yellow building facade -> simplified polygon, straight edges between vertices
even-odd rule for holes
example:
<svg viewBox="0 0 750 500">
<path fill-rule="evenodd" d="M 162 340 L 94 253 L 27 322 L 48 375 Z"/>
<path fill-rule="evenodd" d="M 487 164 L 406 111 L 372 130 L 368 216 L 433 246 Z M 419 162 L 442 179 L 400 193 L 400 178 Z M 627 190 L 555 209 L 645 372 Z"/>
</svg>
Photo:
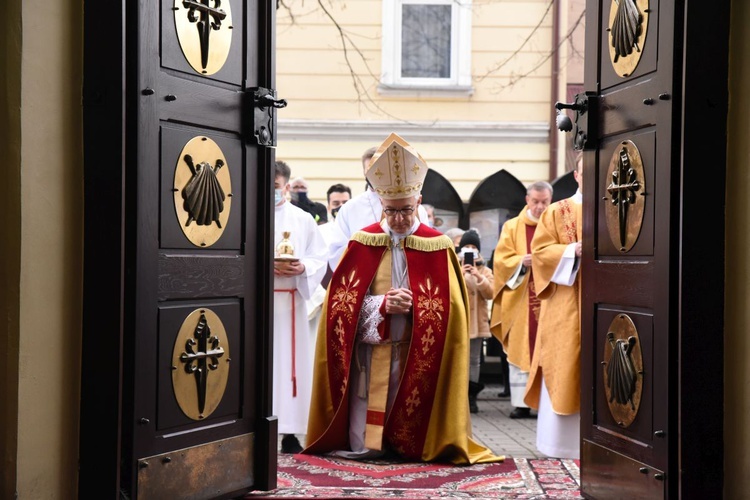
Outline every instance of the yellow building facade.
<svg viewBox="0 0 750 500">
<path fill-rule="evenodd" d="M 291 165 L 293 177 L 302 176 L 310 182 L 310 197 L 324 202 L 327 188 L 338 181 L 350 186 L 355 194 L 365 189 L 359 157 L 366 148 L 378 145 L 392 132 L 397 132 L 421 152 L 431 168 L 449 180 L 463 201 L 468 201 L 477 183 L 503 168 L 525 184 L 541 179 L 552 180 L 566 171 L 558 142 L 565 138 L 554 127 L 553 102 L 565 99 L 566 82 L 582 83 L 583 1 L 563 2 L 533 1 L 516 2 L 439 0 L 428 5 L 408 4 L 398 0 L 360 0 L 332 3 L 324 9 L 314 2 L 290 2 L 277 13 L 277 92 L 290 104 L 278 113 L 279 142 L 276 156 Z M 419 37 L 435 39 L 439 48 L 414 60 L 401 49 L 419 47 Z M 435 52 L 437 63 L 428 66 Z"/>
</svg>

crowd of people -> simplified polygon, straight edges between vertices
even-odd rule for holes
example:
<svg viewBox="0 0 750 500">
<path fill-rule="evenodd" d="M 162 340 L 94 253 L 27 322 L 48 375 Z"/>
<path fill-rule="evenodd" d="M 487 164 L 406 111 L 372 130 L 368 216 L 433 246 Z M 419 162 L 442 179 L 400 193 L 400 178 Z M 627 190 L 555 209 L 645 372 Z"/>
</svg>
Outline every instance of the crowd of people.
<svg viewBox="0 0 750 500">
<path fill-rule="evenodd" d="M 527 186 L 526 207 L 502 226 L 497 244 L 488 260 L 481 255 L 481 236 L 475 228 L 435 230 L 435 207 L 422 203 L 421 193 L 428 167 L 421 155 L 398 134 L 391 134 L 381 145 L 368 149 L 360 159 L 367 189 L 353 196 L 351 188 L 337 182 L 327 190 L 327 205 L 310 199 L 305 178 L 291 178 L 290 166 L 279 160 L 275 166 L 276 209 L 275 216 L 273 413 L 277 414 L 282 453 L 332 454 L 358 460 L 396 456 L 409 461 L 436 461 L 464 464 L 492 462 L 505 459 L 471 438 L 471 413 L 478 413 L 477 397 L 484 387 L 479 378 L 486 343 L 494 337 L 501 345 L 508 372 L 503 374 L 504 396 L 510 397 L 513 408 L 509 418 L 537 418 L 537 448 L 545 456 L 579 459 L 580 386 L 580 287 L 582 159 L 579 154 L 574 175 L 580 188 L 573 197 L 552 203 L 553 187 L 543 180 Z"/>
</svg>

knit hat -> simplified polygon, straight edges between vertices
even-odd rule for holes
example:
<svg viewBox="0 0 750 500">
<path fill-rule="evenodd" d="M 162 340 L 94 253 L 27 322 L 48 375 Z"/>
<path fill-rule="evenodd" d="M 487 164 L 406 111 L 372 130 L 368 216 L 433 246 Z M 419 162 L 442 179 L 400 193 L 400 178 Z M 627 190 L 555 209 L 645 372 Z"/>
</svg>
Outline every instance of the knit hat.
<svg viewBox="0 0 750 500">
<path fill-rule="evenodd" d="M 459 249 L 460 249 L 469 244 L 474 245 L 478 251 L 481 251 L 480 236 L 476 231 L 470 229 L 465 232 L 462 237 L 459 244 Z"/>
</svg>

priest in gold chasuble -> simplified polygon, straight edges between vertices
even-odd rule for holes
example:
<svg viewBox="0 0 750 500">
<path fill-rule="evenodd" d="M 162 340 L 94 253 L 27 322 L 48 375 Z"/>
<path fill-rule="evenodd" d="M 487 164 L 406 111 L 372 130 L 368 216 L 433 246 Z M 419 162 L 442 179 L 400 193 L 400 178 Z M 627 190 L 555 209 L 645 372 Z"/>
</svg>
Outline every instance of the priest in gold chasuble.
<svg viewBox="0 0 750 500">
<path fill-rule="evenodd" d="M 575 195 L 552 204 L 542 213 L 531 243 L 533 275 L 537 294 L 541 302 L 536 341 L 524 400 L 528 406 L 538 409 L 537 436 L 536 448 L 545 455 L 553 457 L 578 459 L 580 455 L 580 358 L 581 348 L 580 291 L 581 275 L 579 269 L 582 245 L 582 157 L 579 156 L 574 176 L 580 187 Z"/>
<path fill-rule="evenodd" d="M 392 133 L 375 153 L 366 176 L 381 198 L 385 219 L 354 234 L 330 282 L 318 331 L 312 396 L 305 453 L 314 454 L 331 453 L 354 459 L 370 459 L 392 454 L 414 461 L 436 461 L 464 464 L 504 460 L 472 439 L 467 393 L 468 381 L 468 295 L 452 240 L 420 222 L 416 215 L 427 165 L 418 153 L 398 135 Z"/>
</svg>

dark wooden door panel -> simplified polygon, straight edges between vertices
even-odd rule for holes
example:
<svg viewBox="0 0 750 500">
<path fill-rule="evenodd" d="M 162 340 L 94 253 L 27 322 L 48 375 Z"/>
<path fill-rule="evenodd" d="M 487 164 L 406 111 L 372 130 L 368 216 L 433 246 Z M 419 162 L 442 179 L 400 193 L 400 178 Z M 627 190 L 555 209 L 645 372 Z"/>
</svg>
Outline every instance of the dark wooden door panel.
<svg viewBox="0 0 750 500">
<path fill-rule="evenodd" d="M 232 253 L 225 256 L 218 255 L 214 253 L 207 255 L 186 254 L 161 252 L 159 256 L 158 271 L 158 283 L 157 300 L 161 302 L 170 299 L 184 299 L 198 297 L 243 297 L 245 293 L 245 256 Z"/>
<path fill-rule="evenodd" d="M 676 442 L 676 409 L 670 389 L 675 367 L 671 352 L 676 346 L 674 307 L 677 300 L 673 278 L 675 258 L 673 208 L 676 199 L 672 127 L 674 101 L 672 53 L 674 46 L 662 42 L 673 30 L 675 11 L 673 1 L 622 0 L 618 2 L 587 2 L 588 15 L 602 34 L 597 46 L 587 45 L 587 75 L 596 75 L 596 82 L 587 81 L 584 88 L 597 94 L 596 114 L 598 127 L 595 154 L 587 154 L 584 163 L 584 227 L 590 231 L 584 239 L 582 313 L 582 465 L 583 495 L 599 498 L 616 483 L 622 496 L 637 496 L 644 493 L 670 496 L 678 475 L 674 453 Z M 612 9 L 628 5 L 637 7 L 645 40 L 641 39 L 631 54 L 614 57 L 611 48 Z"/>
<path fill-rule="evenodd" d="M 244 219 L 242 207 L 246 205 L 244 195 L 243 173 L 244 169 L 243 154 L 244 145 L 239 137 L 207 130 L 196 123 L 189 127 L 167 124 L 163 124 L 160 131 L 161 145 L 160 165 L 161 165 L 160 212 L 160 248 L 164 250 L 169 249 L 198 250 L 202 248 L 189 240 L 183 230 L 183 225 L 176 215 L 175 199 L 174 194 L 175 172 L 178 165 L 184 169 L 184 160 L 181 156 L 183 149 L 188 142 L 195 138 L 206 138 L 216 143 L 224 157 L 225 163 L 221 168 L 230 174 L 231 192 L 225 192 L 224 209 L 229 211 L 229 217 L 223 227 L 218 227 L 214 224 L 206 230 L 221 232 L 221 236 L 210 246 L 210 250 L 240 250 L 242 241 L 242 230 Z"/>
<path fill-rule="evenodd" d="M 602 46 L 596 51 L 595 56 L 587 52 L 587 60 L 595 60 L 598 56 L 599 80 L 602 93 L 606 93 L 613 87 L 629 86 L 647 75 L 657 72 L 659 61 L 660 51 L 666 52 L 667 57 L 671 56 L 672 47 L 663 48 L 658 45 L 659 23 L 662 2 L 658 0 L 650 0 L 646 2 L 630 1 L 637 4 L 642 18 L 646 21 L 647 27 L 645 31 L 645 43 L 639 43 L 632 51 L 640 56 L 639 62 L 633 71 L 625 78 L 619 75 L 615 70 L 612 63 L 610 37 L 612 23 L 610 21 L 617 8 L 619 2 L 604 0 L 599 2 L 597 11 L 600 22 L 596 23 L 599 29 Z"/>
<path fill-rule="evenodd" d="M 600 137 L 609 137 L 619 134 L 627 134 L 639 128 L 651 127 L 656 124 L 659 109 L 656 105 L 658 98 L 664 91 L 660 83 L 655 79 L 655 75 L 649 75 L 647 78 L 634 82 L 632 86 L 620 86 L 602 93 L 600 97 L 599 115 L 600 119 Z"/>
<path fill-rule="evenodd" d="M 137 133 L 137 244 L 134 256 L 134 307 L 132 449 L 127 458 L 133 470 L 166 458 L 185 471 L 193 461 L 220 463 L 234 459 L 220 450 L 258 442 L 243 469 L 236 472 L 232 483 L 250 489 L 255 483 L 256 467 L 268 468 L 265 457 L 256 465 L 254 453 L 263 453 L 275 437 L 264 424 L 270 416 L 270 407 L 259 400 L 268 380 L 263 359 L 270 345 L 270 290 L 256 290 L 259 283 L 269 283 L 269 267 L 258 260 L 256 249 L 270 222 L 270 191 L 268 182 L 272 156 L 260 152 L 246 129 L 246 105 L 252 102 L 253 89 L 244 87 L 250 73 L 271 79 L 259 69 L 246 70 L 245 61 L 265 61 L 271 54 L 259 55 L 259 29 L 245 24 L 246 18 L 260 20 L 262 16 L 246 14 L 248 9 L 259 10 L 259 2 L 228 0 L 220 2 L 166 2 L 142 7 L 141 15 L 145 18 L 160 12 L 160 24 L 141 31 L 140 87 L 155 86 L 153 93 L 142 93 Z M 150 474 L 132 473 L 136 494 L 151 497 L 162 491 Z M 216 491 L 221 491 L 221 477 L 214 477 Z M 188 6 L 198 9 L 190 15 Z"/>
<path fill-rule="evenodd" d="M 245 99 L 244 94 L 239 87 L 214 85 L 168 73 L 161 73 L 158 77 L 158 99 L 165 103 L 158 108 L 160 120 L 181 123 L 198 123 L 207 129 L 235 132 L 240 131 L 243 123 L 243 103 Z"/>
<path fill-rule="evenodd" d="M 727 66 L 729 5 L 721 2 L 697 7 L 681 0 L 587 0 L 585 91 L 591 98 L 594 121 L 584 157 L 584 245 L 582 261 L 582 358 L 581 465 L 582 495 L 587 498 L 720 498 L 723 490 L 722 442 L 723 424 L 723 348 L 722 337 L 724 209 L 727 90 Z M 619 26 L 635 27 L 636 45 L 613 55 L 610 35 L 616 39 L 612 13 L 629 11 L 633 16 Z M 631 232 L 613 232 L 633 222 L 632 213 L 643 213 L 638 241 L 628 239 Z M 696 225 L 698 220 L 710 220 L 709 236 Z M 613 157 L 620 170 L 615 180 L 610 169 Z M 645 183 L 645 188 L 634 197 L 625 194 L 640 191 L 636 181 Z"/>
<path fill-rule="evenodd" d="M 234 353 L 240 354 L 242 346 L 240 332 L 241 303 L 237 300 L 203 300 L 198 302 L 184 302 L 163 304 L 159 309 L 159 322 L 158 365 L 157 382 L 159 387 L 156 412 L 157 416 L 155 431 L 154 449 L 148 454 L 156 454 L 184 446 L 179 446 L 176 437 L 205 428 L 225 428 L 227 435 L 232 436 L 232 424 L 242 418 L 241 403 L 245 398 L 241 391 L 240 373 L 241 363 L 235 363 Z M 222 342 L 223 355 L 216 363 L 228 364 L 228 378 L 219 404 L 211 413 L 198 420 L 188 417 L 180 407 L 180 403 L 175 397 L 175 384 L 181 384 L 179 388 L 188 392 L 187 396 L 193 397 L 190 385 L 196 377 L 186 372 L 187 362 L 174 357 L 175 346 L 178 350 L 186 351 L 183 338 L 178 335 L 183 323 L 190 313 L 202 309 L 209 309 L 220 317 L 226 332 L 226 343 Z M 172 381 L 176 372 L 189 382 L 185 385 L 182 380 Z M 207 374 L 209 384 L 213 375 L 210 369 Z"/>
<path fill-rule="evenodd" d="M 83 498 L 237 498 L 251 489 L 274 489 L 276 484 L 276 424 L 271 412 L 273 205 L 273 149 L 257 144 L 253 131 L 255 87 L 274 89 L 275 4 L 264 0 L 142 1 L 85 3 L 85 270 L 79 495 Z M 269 110 L 263 123 L 271 129 L 276 119 Z"/>
<path fill-rule="evenodd" d="M 160 39 L 161 57 L 161 65 L 166 70 L 173 70 L 193 79 L 198 74 L 185 57 L 176 28 L 178 22 L 183 22 L 189 15 L 188 9 L 184 7 L 182 1 L 175 2 L 168 0 L 163 0 L 160 4 L 161 35 Z M 245 13 L 245 2 L 239 2 L 223 0 L 219 8 L 229 13 L 230 19 L 225 18 L 221 20 L 222 28 L 229 27 L 231 38 L 229 51 L 227 55 L 225 64 L 215 73 L 203 76 L 200 79 L 233 84 L 239 87 L 242 81 L 244 53 L 243 44 Z M 197 35 L 199 29 L 196 23 L 191 23 L 186 29 L 194 29 Z M 210 44 L 213 33 L 209 33 L 208 37 Z M 197 38 L 193 38 L 192 43 L 198 44 Z M 191 48 L 195 49 L 194 44 Z"/>
<path fill-rule="evenodd" d="M 640 307 L 654 303 L 654 289 L 647 284 L 654 280 L 654 262 L 627 261 L 620 259 L 616 261 L 600 260 L 596 273 L 591 278 L 591 286 L 596 288 L 596 304 L 603 303 L 617 303 L 620 298 L 627 297 L 627 305 Z"/>
<path fill-rule="evenodd" d="M 659 452 L 663 452 L 663 439 L 654 437 L 654 423 L 653 407 L 662 403 L 654 399 L 652 379 L 665 377 L 665 363 L 654 364 L 653 328 L 653 318 L 651 311 L 636 309 L 620 305 L 600 304 L 597 307 L 597 331 L 599 335 L 594 341 L 594 350 L 597 355 L 597 368 L 593 372 L 595 394 L 605 394 L 605 372 L 607 367 L 605 353 L 608 341 L 606 335 L 613 320 L 617 315 L 627 315 L 634 323 L 638 333 L 638 345 L 642 361 L 640 366 L 643 376 L 642 390 L 638 395 L 638 400 L 624 406 L 622 410 L 635 416 L 632 422 L 622 424 L 610 409 L 608 399 L 603 397 L 595 398 L 596 404 L 593 421 L 595 441 L 607 443 L 608 447 L 619 453 L 626 454 L 641 462 L 664 467 L 660 463 Z"/>
<path fill-rule="evenodd" d="M 619 259 L 634 264 L 649 262 L 654 254 L 654 196 L 658 189 L 654 182 L 654 175 L 656 136 L 656 129 L 649 127 L 639 128 L 630 133 L 606 137 L 599 145 L 599 177 L 596 186 L 596 199 L 599 204 L 597 211 L 596 242 L 596 258 L 601 260 L 615 261 Z M 634 244 L 627 252 L 621 251 L 611 237 L 606 215 L 608 209 L 613 208 L 612 196 L 608 191 L 609 187 L 622 182 L 609 174 L 611 161 L 613 157 L 617 160 L 618 153 L 624 142 L 629 141 L 638 149 L 644 165 L 644 177 L 636 180 L 646 189 L 636 196 L 643 198 L 644 208 L 639 225 L 640 229 Z"/>
</svg>

